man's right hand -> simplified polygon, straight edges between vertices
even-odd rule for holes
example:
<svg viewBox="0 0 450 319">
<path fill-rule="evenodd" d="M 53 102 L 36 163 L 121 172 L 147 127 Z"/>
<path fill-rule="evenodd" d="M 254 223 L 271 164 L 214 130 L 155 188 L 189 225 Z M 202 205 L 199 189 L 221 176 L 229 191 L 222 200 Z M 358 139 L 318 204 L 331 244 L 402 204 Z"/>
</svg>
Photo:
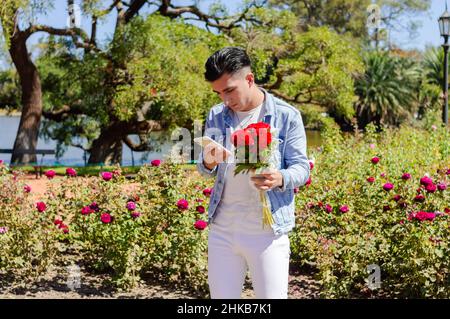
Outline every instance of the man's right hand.
<svg viewBox="0 0 450 319">
<path fill-rule="evenodd" d="M 210 144 L 203 148 L 203 162 L 204 166 L 210 170 L 214 169 L 217 165 L 224 162 L 224 161 L 231 155 L 226 152 L 225 152 L 223 148 L 218 147 L 213 144 Z"/>
</svg>

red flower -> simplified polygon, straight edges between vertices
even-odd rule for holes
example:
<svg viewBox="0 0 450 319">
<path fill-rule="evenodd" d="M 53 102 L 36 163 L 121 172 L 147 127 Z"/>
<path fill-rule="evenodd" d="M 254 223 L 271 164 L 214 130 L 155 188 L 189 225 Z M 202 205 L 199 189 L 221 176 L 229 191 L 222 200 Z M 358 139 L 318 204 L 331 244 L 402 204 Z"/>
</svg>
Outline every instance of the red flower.
<svg viewBox="0 0 450 319">
<path fill-rule="evenodd" d="M 425 196 L 421 194 L 419 194 L 415 196 L 414 201 L 419 202 L 421 202 L 425 201 Z"/>
<path fill-rule="evenodd" d="M 71 177 L 73 177 L 77 176 L 77 173 L 75 169 L 71 168 L 67 168 L 66 170 L 66 174 Z"/>
<path fill-rule="evenodd" d="M 333 209 L 332 210 L 332 206 L 328 204 L 326 204 L 325 209 L 326 212 L 331 213 Z"/>
<path fill-rule="evenodd" d="M 39 212 L 43 212 L 45 211 L 47 207 L 45 203 L 43 202 L 38 202 L 37 204 L 36 202 L 36 207 Z"/>
<path fill-rule="evenodd" d="M 161 160 L 157 159 L 151 161 L 151 165 L 156 167 L 159 166 L 160 166 L 161 162 Z"/>
<path fill-rule="evenodd" d="M 181 199 L 177 201 L 177 207 L 181 210 L 187 210 L 189 205 L 187 200 L 183 199 Z"/>
<path fill-rule="evenodd" d="M 88 215 L 94 212 L 93 208 L 92 210 L 90 206 L 86 206 L 82 208 L 81 213 L 83 215 Z"/>
<path fill-rule="evenodd" d="M 402 179 L 404 180 L 408 180 L 412 177 L 411 176 L 409 173 L 405 173 L 402 175 Z"/>
<path fill-rule="evenodd" d="M 31 187 L 28 185 L 26 185 L 24 186 L 24 190 L 26 193 L 30 193 L 31 191 Z"/>
<path fill-rule="evenodd" d="M 233 144 L 235 147 L 250 146 L 254 145 L 254 140 L 252 136 L 248 131 L 243 130 L 239 130 L 234 132 L 231 136 L 231 140 Z"/>
<path fill-rule="evenodd" d="M 134 211 L 131 213 L 131 217 L 134 219 L 139 218 L 141 215 L 141 213 Z"/>
<path fill-rule="evenodd" d="M 375 178 L 371 176 L 372 177 L 368 177 L 367 180 L 369 183 L 373 183 L 375 180 Z"/>
<path fill-rule="evenodd" d="M 387 191 L 389 191 L 393 189 L 394 187 L 394 185 L 390 183 L 387 183 L 383 185 L 383 189 Z"/>
<path fill-rule="evenodd" d="M 345 213 L 349 211 L 349 209 L 347 205 L 344 205 L 339 208 L 340 212 Z"/>
<path fill-rule="evenodd" d="M 59 225 L 63 223 L 63 221 L 59 219 L 55 219 L 54 221 L 54 225 Z"/>
<path fill-rule="evenodd" d="M 200 205 L 196 207 L 196 211 L 203 214 L 204 212 L 205 214 L 205 210 L 204 206 Z"/>
<path fill-rule="evenodd" d="M 203 190 L 203 194 L 208 197 L 210 197 L 212 192 L 212 188 L 206 188 Z"/>
<path fill-rule="evenodd" d="M 305 185 L 308 186 L 311 184 L 312 180 L 311 179 L 311 175 L 306 182 Z"/>
<path fill-rule="evenodd" d="M 299 192 L 299 188 L 294 188 L 294 194 L 297 194 Z"/>
<path fill-rule="evenodd" d="M 447 189 L 447 187 L 446 183 L 442 182 L 443 183 L 439 183 L 437 186 L 437 187 L 439 191 L 443 191 Z"/>
<path fill-rule="evenodd" d="M 396 194 L 393 198 L 394 201 L 398 202 L 401 198 L 401 196 L 397 194 L 397 196 Z"/>
<path fill-rule="evenodd" d="M 132 211 L 136 209 L 136 204 L 132 201 L 131 201 L 127 203 L 126 208 L 130 211 Z"/>
<path fill-rule="evenodd" d="M 444 211 L 445 213 L 450 214 L 450 208 L 445 208 Z"/>
<path fill-rule="evenodd" d="M 390 206 L 389 205 L 385 205 L 384 207 L 383 205 L 383 211 L 389 211 L 390 210 Z"/>
<path fill-rule="evenodd" d="M 208 225 L 208 223 L 202 220 L 199 220 L 194 223 L 194 227 L 199 230 L 204 230 Z"/>
<path fill-rule="evenodd" d="M 430 193 L 434 193 L 436 191 L 437 187 L 435 184 L 432 183 L 425 186 L 426 191 Z"/>
<path fill-rule="evenodd" d="M 49 179 L 53 179 L 56 174 L 54 170 L 49 170 L 45 172 L 45 176 Z"/>
<path fill-rule="evenodd" d="M 103 213 L 101 216 L 101 221 L 106 224 L 111 223 L 112 221 L 112 216 L 108 213 Z"/>
<path fill-rule="evenodd" d="M 90 209 L 91 209 L 96 212 L 100 211 L 99 210 L 99 207 L 97 203 L 95 202 L 93 202 L 89 205 Z"/>
<path fill-rule="evenodd" d="M 371 160 L 371 161 L 373 164 L 377 164 L 380 160 L 380 158 L 378 157 L 373 157 Z"/>
<path fill-rule="evenodd" d="M 313 161 L 309 161 L 310 169 L 311 170 L 313 170 L 314 166 L 314 162 Z"/>
<path fill-rule="evenodd" d="M 104 181 L 108 181 L 112 179 L 113 175 L 111 172 L 102 172 L 101 175 Z"/>
<path fill-rule="evenodd" d="M 447 168 L 446 175 L 450 175 L 450 167 L 448 170 Z"/>
<path fill-rule="evenodd" d="M 420 183 L 421 185 L 425 185 L 425 186 L 433 183 L 432 179 L 426 176 L 425 176 L 420 179 Z"/>
</svg>

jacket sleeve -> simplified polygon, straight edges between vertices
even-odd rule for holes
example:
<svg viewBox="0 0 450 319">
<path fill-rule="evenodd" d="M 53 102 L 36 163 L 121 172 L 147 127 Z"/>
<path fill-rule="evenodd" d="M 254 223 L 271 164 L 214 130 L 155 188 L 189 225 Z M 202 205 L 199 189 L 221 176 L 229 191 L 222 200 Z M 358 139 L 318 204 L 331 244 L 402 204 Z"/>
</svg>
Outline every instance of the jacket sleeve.
<svg viewBox="0 0 450 319">
<path fill-rule="evenodd" d="M 203 150 L 199 153 L 199 157 L 197 163 L 197 169 L 200 174 L 205 177 L 210 178 L 216 176 L 217 172 L 217 166 L 210 170 L 203 164 Z M 208 129 L 212 127 L 213 119 L 212 121 L 213 115 L 212 111 L 211 110 L 205 122 L 205 135 L 210 136 L 211 138 L 211 134 L 208 134 Z"/>
<path fill-rule="evenodd" d="M 284 151 L 284 158 L 280 159 L 286 162 L 286 168 L 280 170 L 283 177 L 283 185 L 274 190 L 283 191 L 289 189 L 293 189 L 304 185 L 307 181 L 310 175 L 310 167 L 306 152 L 307 144 L 306 135 L 301 115 L 300 113 L 289 122 L 289 126 L 284 143 L 286 143 Z"/>
</svg>

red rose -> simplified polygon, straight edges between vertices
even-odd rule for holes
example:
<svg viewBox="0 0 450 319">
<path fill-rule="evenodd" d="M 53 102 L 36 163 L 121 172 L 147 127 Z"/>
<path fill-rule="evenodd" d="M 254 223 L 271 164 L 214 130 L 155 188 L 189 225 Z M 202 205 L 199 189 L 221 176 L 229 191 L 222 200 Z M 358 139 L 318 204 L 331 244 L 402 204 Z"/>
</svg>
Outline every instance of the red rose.
<svg viewBox="0 0 450 319">
<path fill-rule="evenodd" d="M 202 220 L 199 220 L 194 223 L 194 227 L 199 230 L 203 230 L 207 227 L 208 223 Z"/>
<path fill-rule="evenodd" d="M 231 140 L 233 144 L 235 147 L 250 146 L 254 145 L 254 140 L 252 136 L 248 131 L 243 130 L 239 130 L 234 132 L 231 136 Z"/>
<path fill-rule="evenodd" d="M 39 212 L 44 212 L 46 209 L 47 208 L 45 203 L 43 202 L 38 202 L 37 204 L 36 202 L 36 207 Z"/>
<path fill-rule="evenodd" d="M 381 160 L 377 157 L 373 157 L 371 160 L 371 162 L 374 164 L 376 164 Z"/>
</svg>

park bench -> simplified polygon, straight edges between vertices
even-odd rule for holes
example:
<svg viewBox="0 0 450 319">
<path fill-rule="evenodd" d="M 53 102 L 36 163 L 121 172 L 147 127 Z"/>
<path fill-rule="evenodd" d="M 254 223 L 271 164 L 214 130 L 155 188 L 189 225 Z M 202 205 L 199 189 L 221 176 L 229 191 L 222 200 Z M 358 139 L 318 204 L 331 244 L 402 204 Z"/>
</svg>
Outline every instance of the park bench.
<svg viewBox="0 0 450 319">
<path fill-rule="evenodd" d="M 45 155 L 55 155 L 55 151 L 51 149 L 38 149 L 34 150 L 18 150 L 17 153 L 22 154 L 32 154 L 41 155 L 41 159 L 40 162 L 26 164 L 28 165 L 32 165 L 37 178 L 42 176 L 43 174 L 43 159 Z M 13 153 L 13 149 L 0 149 L 0 153 L 8 154 L 12 154 Z M 13 165 L 16 166 L 18 165 Z"/>
</svg>

